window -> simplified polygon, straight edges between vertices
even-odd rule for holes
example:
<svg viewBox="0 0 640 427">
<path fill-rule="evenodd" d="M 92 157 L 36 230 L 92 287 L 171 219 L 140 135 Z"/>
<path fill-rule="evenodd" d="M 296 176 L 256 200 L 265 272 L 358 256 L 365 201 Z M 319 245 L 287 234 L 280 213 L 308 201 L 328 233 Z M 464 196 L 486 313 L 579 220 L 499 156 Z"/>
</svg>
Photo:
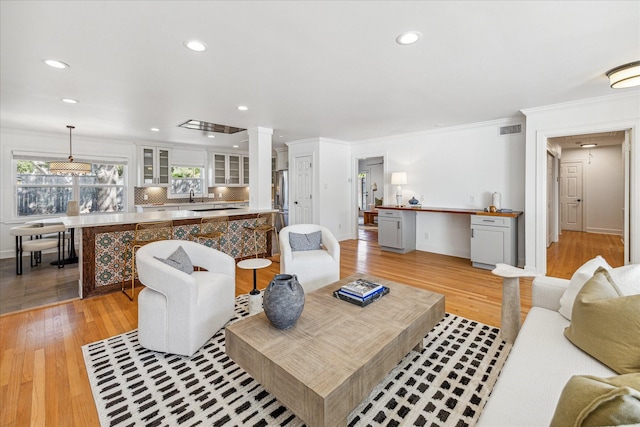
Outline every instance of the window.
<svg viewBox="0 0 640 427">
<path fill-rule="evenodd" d="M 67 203 L 71 200 L 79 200 L 80 213 L 113 212 L 123 212 L 125 208 L 126 190 L 124 177 L 126 165 L 122 163 L 92 163 L 92 173 L 81 177 L 49 174 L 49 160 L 34 160 L 30 158 L 22 158 L 14 156 L 16 179 L 17 208 L 16 212 L 18 217 L 41 215 L 62 215 L 66 213 Z"/>
<path fill-rule="evenodd" d="M 180 197 L 188 197 L 193 190 L 194 195 L 203 195 L 206 188 L 204 178 L 204 168 L 199 166 L 178 166 L 172 165 L 171 170 L 170 190 L 169 197 L 177 198 Z"/>
</svg>

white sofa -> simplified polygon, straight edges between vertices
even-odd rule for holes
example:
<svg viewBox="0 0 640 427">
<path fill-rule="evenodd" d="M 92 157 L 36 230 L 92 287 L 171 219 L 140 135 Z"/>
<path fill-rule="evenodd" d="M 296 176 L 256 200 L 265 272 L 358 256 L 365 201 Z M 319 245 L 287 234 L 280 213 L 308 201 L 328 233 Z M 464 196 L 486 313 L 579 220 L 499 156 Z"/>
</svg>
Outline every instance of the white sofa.
<svg viewBox="0 0 640 427">
<path fill-rule="evenodd" d="M 573 345 L 564 335 L 564 329 L 571 323 L 558 312 L 561 298 L 569 285 L 569 280 L 544 276 L 533 280 L 532 307 L 522 327 L 488 401 L 479 419 L 477 426 L 496 427 L 549 426 L 562 391 L 566 384 L 573 375 L 592 375 L 600 377 L 610 377 L 618 375 L 614 371 Z"/>
</svg>

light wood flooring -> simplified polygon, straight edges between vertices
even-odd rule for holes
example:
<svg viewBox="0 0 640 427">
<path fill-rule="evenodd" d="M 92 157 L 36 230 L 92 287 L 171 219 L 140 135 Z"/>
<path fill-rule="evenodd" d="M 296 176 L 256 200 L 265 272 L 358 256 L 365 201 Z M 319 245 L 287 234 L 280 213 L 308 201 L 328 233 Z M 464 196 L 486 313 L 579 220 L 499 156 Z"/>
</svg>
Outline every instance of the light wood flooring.
<svg viewBox="0 0 640 427">
<path fill-rule="evenodd" d="M 137 327 L 137 301 L 131 302 L 121 292 L 108 295 L 69 302 L 0 316 L 0 426 L 99 426 L 81 350 L 82 345 L 129 331 Z M 417 251 L 402 255 L 381 251 L 375 240 L 350 240 L 341 242 L 341 277 L 359 273 L 365 273 L 444 294 L 448 312 L 498 327 L 500 317 L 501 279 L 484 270 L 472 268 L 469 260 Z M 578 244 L 571 245 L 572 236 L 565 232 L 562 244 L 570 248 L 550 247 L 549 252 L 549 269 L 561 277 L 570 277 L 570 267 L 563 268 L 561 264 L 580 265 L 591 256 L 586 253 L 593 249 L 602 253 L 612 266 L 622 265 L 622 254 L 619 262 L 607 255 L 617 256 L 616 243 L 608 238 L 589 237 L 585 243 L 580 236 L 573 236 Z M 77 266 L 68 266 L 60 270 L 47 267 L 42 277 L 37 280 L 69 281 L 75 271 L 77 281 Z M 252 287 L 252 271 L 236 269 L 237 294 L 247 293 Z M 531 279 L 524 279 L 521 283 L 522 317 L 526 316 L 531 304 Z M 279 272 L 279 264 L 275 263 L 269 268 L 258 270 L 259 287 L 264 288 L 272 277 Z M 0 270 L 4 270 L 7 261 L 13 269 L 13 260 L 2 260 Z M 33 279 L 36 274 L 26 274 L 16 281 Z M 53 276 L 63 270 L 64 274 L 53 280 Z M 3 282 L 15 280 L 3 275 Z M 598 248 L 610 251 L 606 253 Z"/>
</svg>

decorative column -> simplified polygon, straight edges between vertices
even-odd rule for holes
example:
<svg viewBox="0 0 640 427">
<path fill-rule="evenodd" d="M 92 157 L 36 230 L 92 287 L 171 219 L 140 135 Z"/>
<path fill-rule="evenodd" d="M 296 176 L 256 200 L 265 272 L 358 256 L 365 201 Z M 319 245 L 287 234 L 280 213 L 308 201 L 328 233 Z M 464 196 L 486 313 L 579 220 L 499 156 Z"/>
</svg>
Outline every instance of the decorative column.
<svg viewBox="0 0 640 427">
<path fill-rule="evenodd" d="M 269 128 L 257 127 L 248 130 L 249 140 L 249 162 L 250 166 L 249 175 L 249 209 L 271 209 L 272 205 L 271 201 L 272 183 L 272 138 L 273 130 Z"/>
</svg>

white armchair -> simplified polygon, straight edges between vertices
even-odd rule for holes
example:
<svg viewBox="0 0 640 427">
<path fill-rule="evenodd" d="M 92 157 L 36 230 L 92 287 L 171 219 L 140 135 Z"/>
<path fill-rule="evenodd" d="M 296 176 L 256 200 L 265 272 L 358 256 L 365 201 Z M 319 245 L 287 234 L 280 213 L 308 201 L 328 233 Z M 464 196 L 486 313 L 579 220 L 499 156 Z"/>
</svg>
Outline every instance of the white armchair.
<svg viewBox="0 0 640 427">
<path fill-rule="evenodd" d="M 148 244 L 137 250 L 136 261 L 140 282 L 146 286 L 139 294 L 138 325 L 138 338 L 141 345 L 151 350 L 189 356 L 195 352 L 233 317 L 235 298 L 235 263 L 233 258 L 219 251 L 191 241 L 175 240 L 166 240 Z M 190 275 L 155 258 L 168 258 L 179 246 L 183 247 L 192 264 L 203 268 L 208 271 L 195 271 Z"/>
<path fill-rule="evenodd" d="M 279 234 L 280 248 L 280 274 L 296 274 L 301 285 L 306 292 L 310 292 L 340 279 L 340 245 L 331 232 L 325 227 L 313 224 L 296 224 L 282 228 Z M 293 251 L 291 247 L 289 233 L 308 234 L 321 230 L 321 243 L 324 249 L 314 250 L 305 250 Z"/>
</svg>

